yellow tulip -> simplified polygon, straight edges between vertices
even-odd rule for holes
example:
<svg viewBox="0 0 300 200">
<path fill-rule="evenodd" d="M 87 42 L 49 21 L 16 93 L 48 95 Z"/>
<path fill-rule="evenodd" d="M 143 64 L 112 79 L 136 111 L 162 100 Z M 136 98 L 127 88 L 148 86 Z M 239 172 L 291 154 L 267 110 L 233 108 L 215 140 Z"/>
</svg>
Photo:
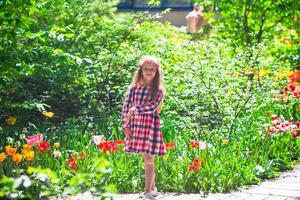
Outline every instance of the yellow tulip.
<svg viewBox="0 0 300 200">
<path fill-rule="evenodd" d="M 54 113 L 52 112 L 43 111 L 43 113 L 42 111 L 43 115 L 49 118 L 52 118 L 54 115 Z"/>
<path fill-rule="evenodd" d="M 225 139 L 222 139 L 222 144 L 226 144 L 225 145 L 229 143 L 229 140 Z"/>
<path fill-rule="evenodd" d="M 29 161 L 33 159 L 35 155 L 34 151 L 22 151 L 23 154 L 26 160 Z"/>
<path fill-rule="evenodd" d="M 19 153 L 15 154 L 12 156 L 12 160 L 17 164 L 18 164 L 22 161 L 22 157 L 24 157 L 20 154 Z"/>
<path fill-rule="evenodd" d="M 5 153 L 3 152 L 1 153 L 0 154 L 0 163 L 2 163 L 6 158 L 7 157 Z"/>
<path fill-rule="evenodd" d="M 291 71 L 277 71 L 275 74 L 275 80 L 285 79 L 289 77 L 292 73 Z"/>
<path fill-rule="evenodd" d="M 54 145 L 54 147 L 59 148 L 60 147 L 60 143 L 59 142 L 55 142 Z"/>
<path fill-rule="evenodd" d="M 270 70 L 261 69 L 261 70 L 255 72 L 256 75 L 259 76 L 265 76 L 269 74 L 270 72 Z"/>
<path fill-rule="evenodd" d="M 5 145 L 5 150 L 6 154 L 11 156 L 15 154 L 16 154 L 17 150 L 17 148 L 13 148 L 9 145 L 7 145 L 6 147 Z"/>
<path fill-rule="evenodd" d="M 241 75 L 241 73 L 235 71 L 235 72 L 232 73 L 231 76 L 236 77 L 242 76 Z"/>
<path fill-rule="evenodd" d="M 23 144 L 22 146 L 24 151 L 30 151 L 32 148 L 33 147 L 27 144 Z"/>
<path fill-rule="evenodd" d="M 11 126 L 15 125 L 16 123 L 16 118 L 14 117 L 8 117 L 10 118 L 6 119 L 6 123 Z"/>
</svg>

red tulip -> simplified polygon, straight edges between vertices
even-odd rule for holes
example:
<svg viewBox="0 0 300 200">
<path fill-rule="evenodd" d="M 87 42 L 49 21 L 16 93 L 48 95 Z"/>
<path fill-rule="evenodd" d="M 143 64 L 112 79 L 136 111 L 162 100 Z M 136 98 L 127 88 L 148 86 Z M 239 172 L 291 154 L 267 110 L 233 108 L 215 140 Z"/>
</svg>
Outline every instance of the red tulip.
<svg viewBox="0 0 300 200">
<path fill-rule="evenodd" d="M 117 143 L 115 143 L 112 141 L 108 141 L 106 142 L 101 142 L 98 146 L 104 153 L 109 152 L 114 152 L 119 150 L 116 144 Z"/>
<path fill-rule="evenodd" d="M 199 147 L 199 142 L 194 141 L 190 141 L 189 145 L 193 148 L 198 147 Z"/>
<path fill-rule="evenodd" d="M 75 156 L 70 156 L 68 162 L 67 160 L 67 164 L 72 170 L 77 171 L 77 163 L 74 157 Z"/>
<path fill-rule="evenodd" d="M 192 164 L 188 166 L 188 170 L 190 171 L 199 170 L 201 166 L 201 165 L 203 162 L 204 161 L 199 161 L 199 158 L 195 158 Z"/>
<path fill-rule="evenodd" d="M 47 151 L 45 150 L 49 149 L 50 145 L 48 142 L 42 141 L 41 141 L 36 148 L 37 151 L 42 152 Z"/>
</svg>

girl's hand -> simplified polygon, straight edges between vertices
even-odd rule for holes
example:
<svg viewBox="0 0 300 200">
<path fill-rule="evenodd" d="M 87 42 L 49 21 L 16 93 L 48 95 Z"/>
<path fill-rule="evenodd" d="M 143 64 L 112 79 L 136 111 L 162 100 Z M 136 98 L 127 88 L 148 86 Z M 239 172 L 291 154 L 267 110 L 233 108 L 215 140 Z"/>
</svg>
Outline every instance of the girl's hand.
<svg viewBox="0 0 300 200">
<path fill-rule="evenodd" d="M 137 108 L 134 107 L 130 108 L 127 114 L 127 119 L 130 120 L 130 119 L 134 114 L 136 110 L 136 109 Z"/>
<path fill-rule="evenodd" d="M 126 128 L 122 131 L 124 131 L 126 139 L 129 140 L 131 139 L 131 132 L 129 128 Z"/>
</svg>

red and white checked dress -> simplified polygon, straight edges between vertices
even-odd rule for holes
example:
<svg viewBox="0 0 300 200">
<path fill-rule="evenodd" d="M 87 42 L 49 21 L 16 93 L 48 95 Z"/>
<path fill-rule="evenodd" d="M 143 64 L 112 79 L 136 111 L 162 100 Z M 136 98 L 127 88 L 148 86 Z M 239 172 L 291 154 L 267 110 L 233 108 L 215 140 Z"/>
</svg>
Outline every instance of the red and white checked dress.
<svg viewBox="0 0 300 200">
<path fill-rule="evenodd" d="M 150 88 L 149 86 L 132 86 L 126 95 L 124 104 L 122 110 L 122 127 L 130 129 L 132 136 L 130 140 L 125 140 L 125 152 L 141 152 L 148 153 L 154 155 L 165 155 L 165 147 L 161 130 L 160 118 L 157 109 L 164 95 L 162 90 L 158 91 L 155 99 L 151 101 L 148 95 Z M 129 109 L 135 105 L 136 110 L 130 120 L 128 124 L 126 124 L 126 117 Z"/>
</svg>

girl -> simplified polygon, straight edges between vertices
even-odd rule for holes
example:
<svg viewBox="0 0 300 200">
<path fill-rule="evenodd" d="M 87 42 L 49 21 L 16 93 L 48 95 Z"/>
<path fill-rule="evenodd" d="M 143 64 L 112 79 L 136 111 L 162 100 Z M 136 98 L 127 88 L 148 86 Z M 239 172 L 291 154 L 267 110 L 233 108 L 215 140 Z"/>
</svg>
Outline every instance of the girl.
<svg viewBox="0 0 300 200">
<path fill-rule="evenodd" d="M 133 80 L 125 97 L 125 100 L 122 111 L 122 127 L 125 134 L 125 139 L 126 143 L 125 152 L 131 152 L 140 153 L 144 156 L 145 172 L 145 192 L 142 198 L 152 200 L 157 194 L 157 190 L 155 186 L 154 161 L 155 155 L 165 155 L 165 147 L 162 136 L 159 114 L 164 95 L 162 82 L 163 80 L 162 75 L 163 71 L 160 67 L 160 62 L 155 58 L 151 56 L 144 56 L 139 63 L 139 67 L 135 73 Z"/>
</svg>

